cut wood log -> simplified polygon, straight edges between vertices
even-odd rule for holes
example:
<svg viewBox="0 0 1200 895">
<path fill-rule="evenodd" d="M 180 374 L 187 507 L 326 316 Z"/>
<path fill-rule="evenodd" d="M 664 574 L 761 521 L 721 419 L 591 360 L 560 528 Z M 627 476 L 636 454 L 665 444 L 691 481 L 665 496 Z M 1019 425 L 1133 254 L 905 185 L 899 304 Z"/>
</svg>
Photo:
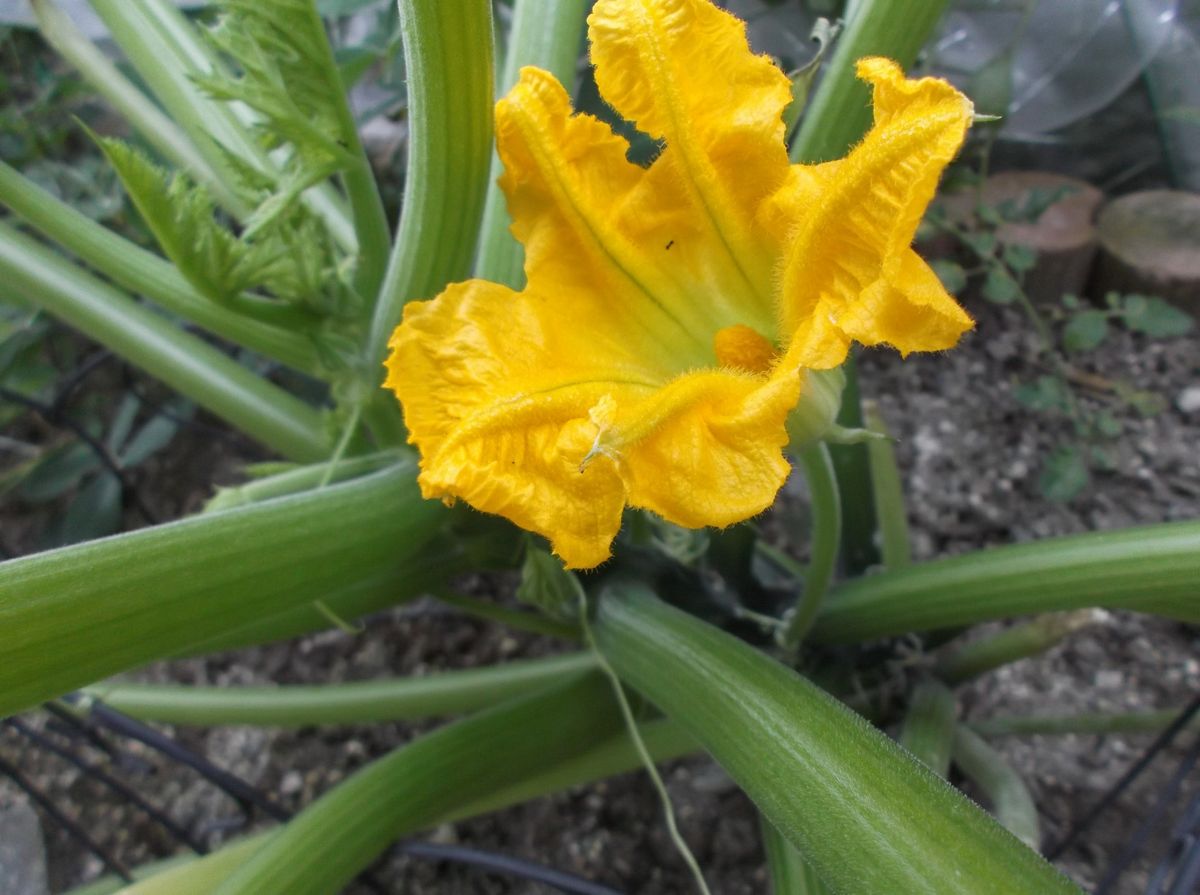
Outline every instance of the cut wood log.
<svg viewBox="0 0 1200 895">
<path fill-rule="evenodd" d="M 1159 296 L 1194 314 L 1200 313 L 1200 194 L 1173 190 L 1153 190 L 1129 194 L 1113 201 L 1102 210 L 1097 223 L 1100 254 L 1090 291 L 1099 300 L 1110 291 Z"/>
<path fill-rule="evenodd" d="M 1024 274 L 1024 288 L 1034 303 L 1057 304 L 1063 294 L 1082 294 L 1088 282 L 1097 248 L 1097 239 L 1094 224 L 1096 212 L 1104 198 L 1100 190 L 1087 182 L 1056 173 L 1040 171 L 1008 171 L 994 174 L 985 181 L 982 191 L 969 190 L 953 193 L 938 200 L 950 220 L 974 232 L 985 232 L 994 228 L 999 247 L 1018 246 L 1032 250 L 1037 256 L 1036 264 Z M 987 222 L 976 213 L 980 200 L 984 206 L 1000 213 L 1004 220 L 998 225 Z M 929 243 L 928 248 L 934 256 L 951 257 L 943 238 Z M 962 258 L 969 266 L 972 259 Z"/>
<path fill-rule="evenodd" d="M 1029 220 L 1017 221 L 1009 220 L 999 226 L 996 235 L 1001 246 L 1022 246 L 1037 253 L 1037 263 L 1025 274 L 1024 289 L 1033 302 L 1039 304 L 1057 304 L 1063 294 L 1082 295 L 1088 281 L 1098 245 L 1094 223 L 1097 211 L 1103 200 L 1103 193 L 1087 182 L 1055 173 L 1038 171 L 1012 171 L 999 173 L 988 178 L 983 188 L 983 200 L 986 205 L 1017 213 L 1024 209 L 1041 212 Z"/>
</svg>

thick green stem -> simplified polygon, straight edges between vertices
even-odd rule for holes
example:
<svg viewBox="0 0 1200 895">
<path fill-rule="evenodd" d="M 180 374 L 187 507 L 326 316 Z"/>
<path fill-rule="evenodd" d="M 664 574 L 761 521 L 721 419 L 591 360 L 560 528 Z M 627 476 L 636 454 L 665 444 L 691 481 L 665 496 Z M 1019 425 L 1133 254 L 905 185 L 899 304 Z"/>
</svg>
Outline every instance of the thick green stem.
<svg viewBox="0 0 1200 895">
<path fill-rule="evenodd" d="M 855 78 L 855 63 L 864 56 L 882 55 L 893 59 L 907 69 L 928 40 L 941 17 L 948 0 L 858 0 L 836 43 L 834 53 L 804 114 L 799 132 L 791 148 L 791 159 L 808 163 L 828 161 L 840 157 L 866 131 L 871 115 L 870 96 L 867 86 Z"/>
<path fill-rule="evenodd" d="M 947 777 L 954 743 L 956 720 L 956 705 L 953 693 L 943 683 L 933 680 L 924 680 L 917 684 L 912 693 L 899 738 L 900 743 L 940 777 Z"/>
<path fill-rule="evenodd" d="M 698 739 L 754 801 L 765 817 L 808 859 L 833 893 L 923 892 L 959 895 L 968 879 L 973 891 L 1040 894 L 1079 892 L 1068 880 L 893 742 L 813 684 L 739 640 L 659 601 L 637 584 L 612 585 L 600 595 L 593 630 L 597 645 L 620 675 Z"/>
<path fill-rule="evenodd" d="M 210 189 L 218 202 L 236 216 L 243 217 L 249 213 L 250 209 L 181 130 L 151 101 L 118 70 L 51 0 L 31 0 L 41 33 L 48 43 L 75 67 L 89 84 L 109 101 L 116 110 L 166 158 Z"/>
<path fill-rule="evenodd" d="M 141 719 L 175 724 L 213 725 L 298 726 L 322 724 L 358 724 L 463 714 L 493 705 L 594 666 L 595 660 L 586 652 L 541 659 L 516 661 L 496 666 L 397 679 L 319 686 L 251 687 L 191 687 L 171 685 L 104 683 L 89 688 L 87 694 L 126 714 Z"/>
<path fill-rule="evenodd" d="M 578 756 L 553 765 L 460 808 L 439 819 L 439 822 L 451 822 L 487 813 L 607 777 L 636 770 L 642 766 L 642 760 L 627 733 L 623 729 Z M 642 742 L 653 759 L 661 762 L 699 751 L 699 746 L 692 736 L 670 721 L 661 719 L 638 726 Z"/>
<path fill-rule="evenodd" d="M 828 643 L 854 642 L 912 632 L 959 626 L 1018 615 L 1094 607 L 1119 608 L 1152 613 L 1192 622 L 1200 621 L 1200 521 L 1176 522 L 1112 532 L 1084 534 L 990 549 L 853 580 L 838 586 L 826 602 L 810 636 L 816 641 Z"/>
<path fill-rule="evenodd" d="M 407 76 L 409 135 L 404 204 L 395 244 L 373 314 L 366 352 L 367 368 L 373 378 L 383 360 L 389 335 L 400 321 L 403 305 L 409 301 L 433 297 L 448 283 L 468 277 L 484 201 L 492 137 L 493 53 L 491 5 L 487 0 L 460 0 L 432 3 L 425 0 L 400 0 L 400 18 Z"/>
<path fill-rule="evenodd" d="M 279 497 L 311 490 L 323 485 L 347 480 L 371 473 L 403 461 L 412 459 L 412 455 L 403 449 L 365 455 L 341 460 L 330 474 L 329 464 L 325 462 L 295 467 L 273 475 L 255 479 L 240 485 L 223 487 L 217 485 L 217 493 L 204 505 L 204 513 L 219 512 Z"/>
<path fill-rule="evenodd" d="M 865 428 L 884 437 L 870 440 L 865 444 L 874 498 L 875 514 L 879 528 L 881 560 L 885 568 L 891 570 L 902 568 L 911 563 L 911 547 L 902 485 L 893 445 L 877 405 L 874 401 L 862 401 L 862 410 Z"/>
<path fill-rule="evenodd" d="M 232 342 L 306 372 L 315 372 L 319 367 L 318 354 L 313 339 L 302 331 L 315 320 L 299 315 L 288 328 L 258 320 L 217 304 L 198 292 L 176 268 L 165 260 L 121 237 L 62 202 L 0 161 L 0 201 L 35 228 L 121 287 L 150 299 L 166 309 Z"/>
<path fill-rule="evenodd" d="M 425 736 L 358 771 L 292 820 L 214 893 L 218 895 L 257 895 L 264 892 L 320 895 L 340 889 L 399 836 L 425 828 L 463 804 L 499 790 L 512 781 L 586 751 L 590 744 L 619 730 L 620 721 L 605 680 L 598 674 L 581 675 L 528 697 L 510 701 Z"/>
<path fill-rule="evenodd" d="M 536 66 L 552 73 L 570 92 L 574 83 L 585 19 L 590 4 L 584 0 L 516 0 L 503 68 L 498 83 L 500 93 L 506 93 L 518 80 L 520 68 L 527 65 Z M 504 169 L 498 154 L 493 152 L 474 274 L 478 277 L 520 289 L 524 282 L 522 248 L 509 232 L 510 221 L 503 194 L 497 182 Z"/>
<path fill-rule="evenodd" d="M 1037 810 L 1031 794 L 1020 776 L 1001 755 L 976 734 L 960 726 L 954 734 L 953 752 L 954 761 L 968 778 L 974 781 L 987 797 L 998 820 L 1017 837 L 1033 849 L 1040 848 L 1040 836 Z"/>
<path fill-rule="evenodd" d="M 0 272 L 9 288 L 30 302 L 45 309 L 284 456 L 300 461 L 315 461 L 327 455 L 330 446 L 320 413 L 215 349 L 31 239 L 0 222 Z"/>
<path fill-rule="evenodd" d="M 540 613 L 513 609 L 496 604 L 494 600 L 475 598 L 447 591 L 443 591 L 435 595 L 438 600 L 463 612 L 517 629 L 569 640 L 577 641 L 581 638 L 578 628 L 547 616 Z"/>
<path fill-rule="evenodd" d="M 938 651 L 934 672 L 940 678 L 950 684 L 957 684 L 1013 662 L 1039 654 L 1054 647 L 1069 635 L 1104 620 L 1108 614 L 1098 610 L 1088 609 L 1072 612 L 1047 614 L 1006 629 L 994 635 L 965 644 L 954 641 Z"/>
<path fill-rule="evenodd" d="M 810 493 L 812 521 L 812 532 L 810 542 L 810 559 L 804 579 L 804 588 L 800 601 L 786 617 L 779 635 L 780 644 L 789 649 L 795 649 L 811 629 L 827 593 L 836 567 L 841 531 L 841 507 L 828 447 L 818 441 L 800 450 L 797 456 L 804 470 Z"/>
<path fill-rule="evenodd" d="M 876 504 L 867 445 L 860 443 L 832 444 L 829 449 L 835 472 L 839 499 L 842 507 L 841 546 L 843 569 L 847 574 L 859 575 L 880 562 L 880 554 L 875 542 L 877 524 L 875 508 Z M 843 429 L 851 430 L 863 427 L 862 406 L 856 359 L 853 352 L 842 365 L 845 385 L 836 424 Z"/>
<path fill-rule="evenodd" d="M 371 595 L 403 597 L 411 568 L 419 564 L 446 513 L 439 504 L 422 500 L 415 484 L 415 464 L 405 463 L 363 479 L 220 514 L 206 515 L 2 563 L 0 569 L 0 717 L 152 660 L 169 656 L 273 614 L 308 605 L 340 589 L 362 587 Z"/>
</svg>

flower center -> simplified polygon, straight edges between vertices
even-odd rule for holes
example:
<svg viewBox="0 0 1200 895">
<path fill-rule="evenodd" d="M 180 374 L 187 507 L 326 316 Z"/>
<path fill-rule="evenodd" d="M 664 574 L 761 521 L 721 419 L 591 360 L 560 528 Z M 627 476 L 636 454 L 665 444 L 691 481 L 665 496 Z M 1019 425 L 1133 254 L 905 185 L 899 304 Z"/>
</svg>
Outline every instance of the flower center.
<svg viewBox="0 0 1200 895">
<path fill-rule="evenodd" d="M 716 358 L 719 365 L 752 373 L 767 373 L 777 353 L 775 345 L 758 331 L 744 324 L 737 324 L 719 329 L 714 336 L 713 343 Z"/>
</svg>

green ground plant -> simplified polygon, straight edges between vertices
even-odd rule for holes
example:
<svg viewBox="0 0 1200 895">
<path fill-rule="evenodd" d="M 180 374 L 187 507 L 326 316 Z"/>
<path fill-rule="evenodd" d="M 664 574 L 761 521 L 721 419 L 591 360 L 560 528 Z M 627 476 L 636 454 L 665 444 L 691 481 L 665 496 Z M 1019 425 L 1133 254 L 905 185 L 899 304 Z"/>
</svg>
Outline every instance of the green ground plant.
<svg viewBox="0 0 1200 895">
<path fill-rule="evenodd" d="M 1019 383 L 1013 395 L 1024 408 L 1036 414 L 1066 422 L 1071 433 L 1044 457 L 1037 485 L 1045 499 L 1067 502 L 1086 491 L 1094 471 L 1115 469 L 1112 446 L 1125 432 L 1124 415 L 1153 416 L 1166 409 L 1163 397 L 1119 380 L 1112 380 L 1080 370 L 1076 361 L 1104 344 L 1115 325 L 1150 339 L 1175 339 L 1189 334 L 1195 327 L 1189 314 L 1156 296 L 1107 294 L 1101 306 L 1074 294 L 1062 294 L 1054 305 L 1037 304 L 1026 291 L 1026 276 L 1038 262 L 1037 251 L 1017 243 L 1003 244 L 997 235 L 1001 226 L 1035 223 L 1046 210 L 1072 192 L 1070 187 L 1030 190 L 1021 201 L 1009 200 L 992 205 L 978 201 L 967 221 L 952 219 L 944 207 L 933 209 L 927 219 L 929 230 L 948 234 L 971 260 L 964 264 L 944 259 L 935 266 L 950 292 L 961 293 L 973 277 L 982 298 L 995 305 L 1017 307 L 1038 337 L 1038 352 L 1032 361 L 1045 372 Z M 1083 400 L 1080 385 L 1089 385 L 1104 398 L 1101 402 Z M 974 178 L 980 189 L 985 172 Z"/>
<path fill-rule="evenodd" d="M 568 574 L 539 542 L 500 519 L 422 499 L 398 403 L 378 386 L 386 344 L 406 305 L 473 274 L 501 282 L 520 276 L 521 264 L 494 181 L 492 100 L 524 64 L 537 64 L 573 85 L 588 4 L 580 0 L 516 0 L 498 59 L 492 5 L 484 0 L 400 0 L 398 18 L 407 83 L 408 140 L 403 209 L 393 229 L 344 93 L 355 72 L 339 65 L 319 14 L 349 7 L 302 0 L 222 0 L 214 27 L 187 19 L 161 0 L 93 0 L 140 86 L 95 50 L 49 0 L 35 0 L 43 34 L 124 117 L 137 138 L 99 141 L 158 247 L 150 251 L 84 214 L 8 165 L 0 165 L 0 281 L 21 302 L 63 321 L 275 453 L 281 461 L 189 518 L 0 564 L 0 715 L 22 711 L 75 690 L 140 717 L 194 723 L 305 724 L 463 715 L 351 775 L 286 824 L 189 862 L 148 868 L 128 893 L 337 892 L 398 837 L 697 749 L 712 755 L 759 806 L 776 892 L 1077 892 L 1026 843 L 1037 839 L 1037 815 L 1020 781 L 956 718 L 952 688 L 973 675 L 1048 647 L 1070 626 L 953 649 L 991 653 L 950 661 L 924 647 L 909 678 L 863 643 L 1011 618 L 1103 606 L 1200 621 L 1200 522 L 1182 522 L 1024 544 L 913 565 L 895 471 L 886 443 L 865 433 L 851 366 L 837 438 L 869 440 L 832 460 L 820 441 L 796 453 L 813 495 L 807 564 L 769 546 L 751 523 L 695 533 L 631 511 L 614 558 L 594 574 Z M 572 656 L 438 676 L 269 692 L 138 686 L 107 679 L 153 660 L 255 644 L 327 628 L 424 594 L 586 645 Z M 924 0 L 862 0 L 846 22 L 789 150 L 794 160 L 836 159 L 868 126 L 866 88 L 851 75 L 859 57 L 882 53 L 910 65 L 945 5 Z M 521 594 L 543 613 L 492 608 L 453 593 L 458 572 L 522 569 Z M 127 463 L 162 439 L 152 420 L 94 435 Z M 945 781 L 949 760 L 978 782 L 996 811 L 989 815 Z M 836 580 L 837 566 L 862 571 L 856 548 L 880 535 L 884 569 Z M 812 384 L 836 408 L 841 375 Z M 872 724 L 902 720 L 901 744 Z M 235 358 L 194 330 L 242 349 Z"/>
</svg>

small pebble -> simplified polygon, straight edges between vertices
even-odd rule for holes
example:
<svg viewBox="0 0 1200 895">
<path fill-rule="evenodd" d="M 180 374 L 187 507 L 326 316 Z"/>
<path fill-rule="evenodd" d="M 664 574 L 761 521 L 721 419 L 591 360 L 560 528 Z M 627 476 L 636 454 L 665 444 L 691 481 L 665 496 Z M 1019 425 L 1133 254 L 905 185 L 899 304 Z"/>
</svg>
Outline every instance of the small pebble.
<svg viewBox="0 0 1200 895">
<path fill-rule="evenodd" d="M 1176 406 L 1182 413 L 1189 414 L 1200 412 L 1200 385 L 1195 385 L 1184 388 L 1176 398 Z"/>
</svg>

